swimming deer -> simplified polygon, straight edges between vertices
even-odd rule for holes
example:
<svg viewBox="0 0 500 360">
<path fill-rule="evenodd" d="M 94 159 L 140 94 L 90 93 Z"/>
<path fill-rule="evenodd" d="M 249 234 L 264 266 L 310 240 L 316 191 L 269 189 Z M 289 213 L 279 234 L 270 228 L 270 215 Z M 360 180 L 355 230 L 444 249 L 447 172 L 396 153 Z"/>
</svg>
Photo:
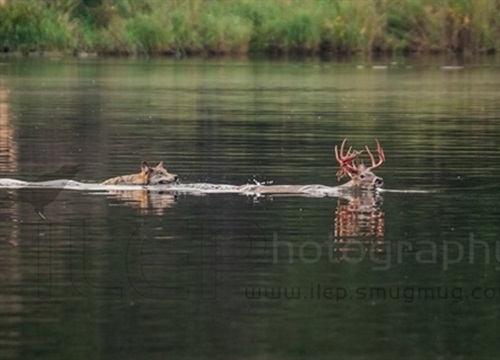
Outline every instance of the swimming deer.
<svg viewBox="0 0 500 360">
<path fill-rule="evenodd" d="M 380 143 L 376 139 L 376 149 L 378 156 L 378 161 L 375 160 L 375 156 L 366 145 L 365 148 L 371 160 L 371 166 L 366 166 L 361 162 L 359 158 L 363 151 L 352 150 L 351 146 L 344 154 L 344 150 L 347 139 L 344 139 L 339 149 L 336 144 L 334 150 L 336 159 L 340 166 L 336 176 L 339 181 L 346 176 L 350 176 L 350 181 L 337 187 L 329 187 L 321 185 L 275 185 L 249 184 L 237 187 L 240 193 L 261 195 L 268 194 L 307 194 L 319 196 L 329 194 L 334 194 L 340 191 L 355 190 L 374 190 L 383 186 L 383 179 L 372 172 L 385 162 L 385 155 Z"/>
<path fill-rule="evenodd" d="M 340 186 L 344 188 L 348 188 L 357 187 L 365 189 L 373 189 L 383 187 L 383 179 L 377 176 L 372 172 L 383 164 L 385 160 L 385 154 L 378 140 L 376 140 L 376 148 L 379 160 L 376 162 L 373 154 L 367 146 L 364 146 L 370 158 L 372 165 L 368 167 L 359 161 L 359 157 L 363 151 L 352 150 L 351 146 L 344 155 L 344 149 L 347 139 L 345 138 L 342 143 L 339 151 L 336 144 L 334 149 L 337 162 L 340 164 L 340 168 L 336 175 L 338 180 L 339 180 L 346 176 L 351 177 L 350 181 Z"/>
</svg>

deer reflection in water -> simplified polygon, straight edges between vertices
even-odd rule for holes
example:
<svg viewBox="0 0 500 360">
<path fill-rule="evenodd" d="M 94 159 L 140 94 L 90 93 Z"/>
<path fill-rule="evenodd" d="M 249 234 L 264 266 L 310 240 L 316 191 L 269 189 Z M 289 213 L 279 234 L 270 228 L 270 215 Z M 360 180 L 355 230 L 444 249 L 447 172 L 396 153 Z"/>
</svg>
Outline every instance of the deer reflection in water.
<svg viewBox="0 0 500 360">
<path fill-rule="evenodd" d="M 378 162 L 366 145 L 365 149 L 371 161 L 371 166 L 365 166 L 359 159 L 362 152 L 354 150 L 350 147 L 344 155 L 344 150 L 346 139 L 344 139 L 339 149 L 335 145 L 335 156 L 340 166 L 337 176 L 339 180 L 346 176 L 352 178 L 349 182 L 340 186 L 353 190 L 345 193 L 338 199 L 334 219 L 334 238 L 335 248 L 341 259 L 353 258 L 353 252 L 358 252 L 359 256 L 371 251 L 373 256 L 384 251 L 384 234 L 385 228 L 384 213 L 381 209 L 383 200 L 378 192 L 371 190 L 382 187 L 384 181 L 372 172 L 383 164 L 385 160 L 385 154 L 377 139 L 376 148 L 378 156 Z"/>
<path fill-rule="evenodd" d="M 381 195 L 375 192 L 360 192 L 350 195 L 346 195 L 338 199 L 333 221 L 333 239 L 335 251 L 339 253 L 339 258 L 344 260 L 349 259 L 363 258 L 368 252 L 372 252 L 371 256 L 376 256 L 383 253 L 385 249 L 385 224 L 384 213 L 381 208 L 383 201 Z"/>
</svg>

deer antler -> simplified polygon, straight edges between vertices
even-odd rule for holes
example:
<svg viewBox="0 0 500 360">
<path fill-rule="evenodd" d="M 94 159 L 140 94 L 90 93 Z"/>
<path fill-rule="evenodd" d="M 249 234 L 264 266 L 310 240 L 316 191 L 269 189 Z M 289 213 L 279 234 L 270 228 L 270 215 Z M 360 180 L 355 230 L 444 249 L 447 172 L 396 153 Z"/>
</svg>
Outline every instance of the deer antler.
<svg viewBox="0 0 500 360">
<path fill-rule="evenodd" d="M 367 146 L 365 146 L 366 149 L 369 156 L 371 160 L 372 164 L 368 169 L 373 170 L 379 167 L 384 163 L 385 159 L 385 155 L 383 149 L 380 145 L 379 141 L 377 139 L 376 142 L 377 147 L 376 149 L 378 154 L 379 160 L 380 161 L 376 162 L 374 156 Z"/>
<path fill-rule="evenodd" d="M 361 151 L 352 150 L 352 147 L 349 148 L 344 156 L 344 149 L 347 138 L 345 138 L 342 143 L 340 149 L 340 153 L 336 144 L 334 149 L 335 151 L 335 156 L 340 166 L 340 168 L 336 175 L 339 180 L 346 175 L 352 176 L 352 174 L 356 174 L 358 171 L 357 167 L 352 164 L 361 153 Z"/>
</svg>

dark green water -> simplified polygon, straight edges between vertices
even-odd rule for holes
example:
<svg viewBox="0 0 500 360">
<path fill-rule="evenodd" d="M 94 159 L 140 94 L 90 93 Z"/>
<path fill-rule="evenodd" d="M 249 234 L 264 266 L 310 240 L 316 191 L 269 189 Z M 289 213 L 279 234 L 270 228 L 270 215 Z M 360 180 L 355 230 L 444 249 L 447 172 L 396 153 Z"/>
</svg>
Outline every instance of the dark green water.
<svg viewBox="0 0 500 360">
<path fill-rule="evenodd" d="M 279 184 L 337 184 L 333 146 L 346 137 L 355 148 L 374 147 L 374 138 L 380 139 L 388 159 L 377 172 L 389 190 L 427 190 L 431 193 L 384 192 L 381 199 L 365 198 L 249 197 L 229 194 L 214 194 L 203 196 L 162 194 L 0 189 L 0 359 L 52 359 L 279 358 L 494 358 L 500 349 L 497 339 L 500 314 L 500 270 L 499 215 L 500 75 L 497 63 L 473 63 L 463 69 L 442 69 L 439 60 L 392 64 L 386 69 L 375 69 L 361 62 L 343 63 L 313 61 L 297 62 L 99 60 L 95 61 L 51 60 L 37 61 L 1 60 L 0 65 L 0 178 L 35 180 L 65 164 L 83 164 L 73 179 L 84 182 L 99 182 L 111 176 L 139 171 L 141 160 L 162 161 L 185 182 L 242 184 L 254 179 Z M 34 208 L 42 204 L 47 220 L 41 220 Z"/>
</svg>

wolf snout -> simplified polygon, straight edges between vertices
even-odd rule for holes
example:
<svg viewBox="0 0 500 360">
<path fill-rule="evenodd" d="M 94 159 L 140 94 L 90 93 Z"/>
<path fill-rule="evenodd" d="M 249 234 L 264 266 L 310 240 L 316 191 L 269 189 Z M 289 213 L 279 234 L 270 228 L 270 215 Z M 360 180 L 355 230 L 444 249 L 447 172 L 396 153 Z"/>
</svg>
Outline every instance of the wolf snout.
<svg viewBox="0 0 500 360">
<path fill-rule="evenodd" d="M 177 182 L 178 180 L 178 175 L 176 175 L 172 174 L 170 178 L 170 179 L 166 180 L 168 179 L 160 180 L 157 184 L 164 185 Z"/>
</svg>

